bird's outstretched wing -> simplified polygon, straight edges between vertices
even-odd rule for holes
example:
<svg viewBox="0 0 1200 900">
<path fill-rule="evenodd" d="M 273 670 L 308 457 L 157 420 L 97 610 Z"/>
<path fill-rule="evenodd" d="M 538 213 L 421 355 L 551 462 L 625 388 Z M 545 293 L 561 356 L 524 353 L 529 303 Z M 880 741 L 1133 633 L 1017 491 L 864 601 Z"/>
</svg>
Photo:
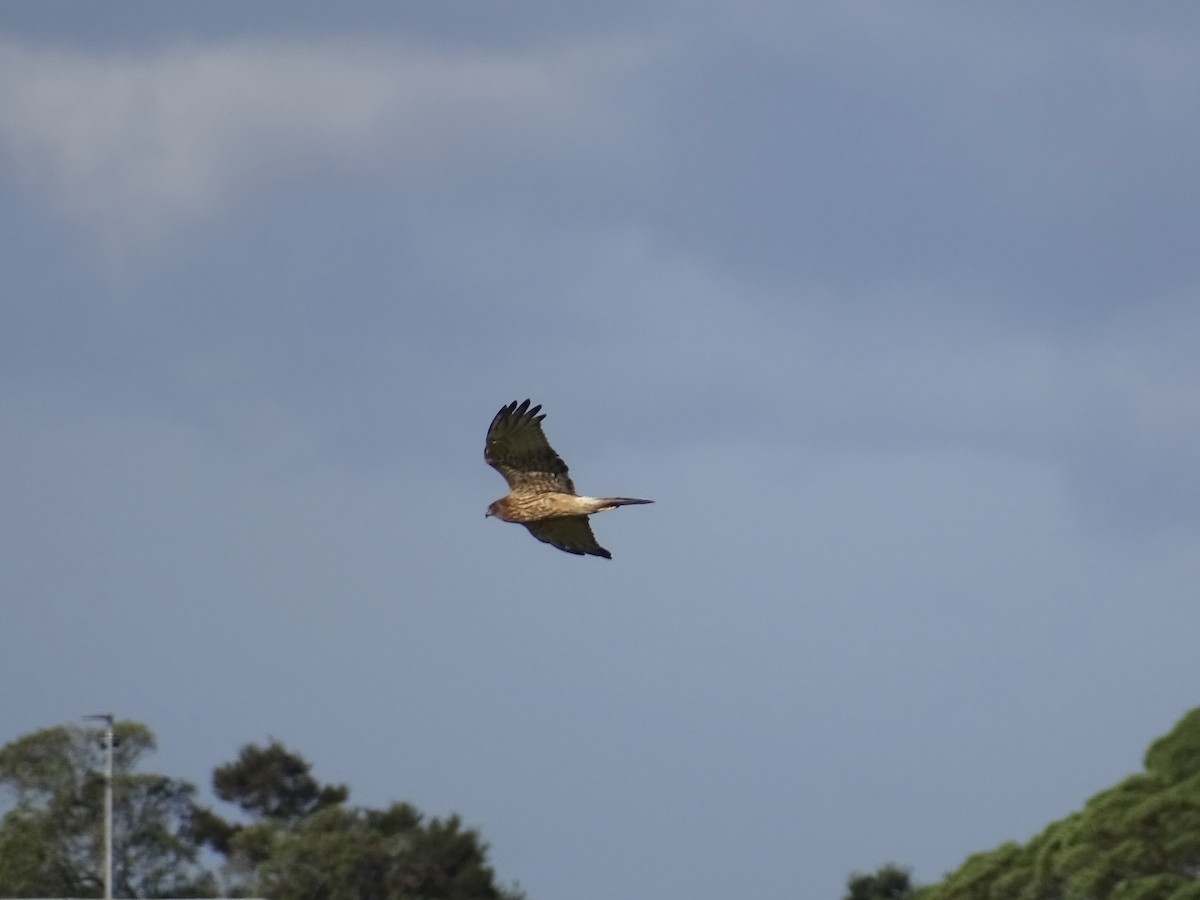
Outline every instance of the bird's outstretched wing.
<svg viewBox="0 0 1200 900">
<path fill-rule="evenodd" d="M 515 401 L 502 408 L 495 416 L 488 430 L 485 446 L 485 461 L 502 474 L 513 492 L 532 493 L 547 492 L 576 493 L 568 472 L 568 467 L 548 443 L 540 424 L 545 414 L 538 415 L 541 405 L 531 407 L 527 399 L 519 404 Z"/>
<path fill-rule="evenodd" d="M 544 519 L 534 522 L 524 523 L 526 528 L 539 540 L 550 544 L 564 551 L 577 555 L 594 555 L 611 560 L 611 553 L 599 545 L 594 536 L 586 516 L 568 516 Z"/>
</svg>

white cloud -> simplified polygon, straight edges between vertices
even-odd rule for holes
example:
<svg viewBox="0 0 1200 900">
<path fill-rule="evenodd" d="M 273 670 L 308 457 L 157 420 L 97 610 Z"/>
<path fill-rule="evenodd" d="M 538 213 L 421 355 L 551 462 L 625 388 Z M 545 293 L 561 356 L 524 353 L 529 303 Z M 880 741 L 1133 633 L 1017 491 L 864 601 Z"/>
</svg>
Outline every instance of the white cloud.
<svg viewBox="0 0 1200 900">
<path fill-rule="evenodd" d="M 542 143 L 585 142 L 610 129 L 614 106 L 604 104 L 605 86 L 637 63 L 640 51 L 630 46 L 574 46 L 540 54 L 508 55 L 433 51 L 395 42 L 242 42 L 211 46 L 179 46 L 151 55 L 102 55 L 33 47 L 0 41 L 0 145 L 23 178 L 41 190 L 60 213 L 89 226 L 148 234 L 173 220 L 211 213 L 250 179 L 307 171 L 318 165 L 349 167 L 367 160 L 401 167 L 435 167 L 441 162 Z"/>
</svg>

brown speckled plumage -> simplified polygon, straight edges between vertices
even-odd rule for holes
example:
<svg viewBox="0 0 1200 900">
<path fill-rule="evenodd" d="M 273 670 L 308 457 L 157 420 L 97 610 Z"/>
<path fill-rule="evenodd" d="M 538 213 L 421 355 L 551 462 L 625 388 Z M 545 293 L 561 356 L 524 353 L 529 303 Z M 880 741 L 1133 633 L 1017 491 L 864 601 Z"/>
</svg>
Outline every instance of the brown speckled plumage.
<svg viewBox="0 0 1200 900">
<path fill-rule="evenodd" d="M 629 498 L 591 498 L 577 495 L 566 464 L 551 447 L 542 430 L 540 406 L 531 406 L 527 399 L 519 404 L 515 401 L 502 408 L 495 416 L 489 428 L 485 445 L 485 460 L 503 475 L 510 488 L 509 495 L 492 503 L 487 512 L 504 521 L 522 524 L 538 539 L 573 554 L 599 556 L 611 559 L 611 554 L 596 541 L 587 518 L 591 514 L 625 505 L 646 504 L 653 501 Z"/>
</svg>

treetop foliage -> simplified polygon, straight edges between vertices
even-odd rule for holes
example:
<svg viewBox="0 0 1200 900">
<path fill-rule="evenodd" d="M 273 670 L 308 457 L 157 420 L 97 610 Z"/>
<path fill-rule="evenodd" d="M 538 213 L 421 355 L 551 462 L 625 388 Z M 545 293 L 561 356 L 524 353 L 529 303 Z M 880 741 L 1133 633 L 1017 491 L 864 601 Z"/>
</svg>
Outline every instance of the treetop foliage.
<svg viewBox="0 0 1200 900">
<path fill-rule="evenodd" d="M 103 730 L 68 725 L 38 731 L 0 747 L 0 795 L 10 800 L 0 824 L 0 896 L 100 897 L 106 749 Z M 213 896 L 217 886 L 214 877 L 197 864 L 198 848 L 193 838 L 194 786 L 162 775 L 133 772 L 138 760 L 155 747 L 152 733 L 140 723 L 120 722 L 114 724 L 114 806 L 113 811 L 114 895 L 129 897 Z"/>
<path fill-rule="evenodd" d="M 1200 900 L 1200 711 L 1199 707 L 1186 714 L 1169 733 L 1153 742 L 1145 756 L 1145 772 L 1130 776 L 1088 800 L 1082 809 L 1052 824 L 1026 843 L 1008 842 L 991 851 L 974 854 L 942 881 L 916 890 L 915 900 Z M 854 894 L 854 878 L 848 900 L 866 900 L 886 894 L 867 892 Z"/>
<path fill-rule="evenodd" d="M 914 894 L 914 887 L 911 882 L 909 870 L 892 864 L 887 864 L 872 874 L 856 874 L 851 876 L 848 883 L 848 892 L 843 900 L 909 900 Z"/>
<path fill-rule="evenodd" d="M 279 742 L 273 741 L 264 748 L 253 744 L 243 747 L 236 761 L 217 768 L 213 776 L 213 790 L 220 799 L 237 805 L 246 812 L 258 817 L 295 822 L 326 806 L 343 803 L 350 793 L 345 785 L 322 786 L 311 776 L 309 763 L 291 753 Z"/>
<path fill-rule="evenodd" d="M 1147 771 L 1168 783 L 1175 784 L 1186 781 L 1200 774 L 1200 707 L 1184 716 L 1169 733 L 1153 742 L 1145 755 L 1144 764 Z"/>
<path fill-rule="evenodd" d="M 155 747 L 152 731 L 137 722 L 119 722 L 114 726 L 114 896 L 123 897 L 259 896 L 279 900 L 521 900 L 520 892 L 498 888 L 481 838 L 456 817 L 426 819 L 419 810 L 402 802 L 381 810 L 346 806 L 349 792 L 345 785 L 322 785 L 312 776 L 309 762 L 277 742 L 243 747 L 237 759 L 214 770 L 213 789 L 218 798 L 238 808 L 249 822 L 233 822 L 196 802 L 194 785 L 164 776 L 133 771 L 141 758 Z M 101 729 L 61 726 L 34 732 L 0 749 L 0 896 L 49 897 L 101 897 L 105 747 Z M 207 847 L 224 859 L 219 875 L 204 868 L 201 851 Z"/>
</svg>

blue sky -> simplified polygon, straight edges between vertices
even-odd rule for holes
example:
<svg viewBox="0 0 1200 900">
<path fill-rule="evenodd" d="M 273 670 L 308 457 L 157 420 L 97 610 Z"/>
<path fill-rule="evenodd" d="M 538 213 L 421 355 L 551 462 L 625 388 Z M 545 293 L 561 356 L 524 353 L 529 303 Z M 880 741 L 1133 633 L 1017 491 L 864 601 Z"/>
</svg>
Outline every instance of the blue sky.
<svg viewBox="0 0 1200 900">
<path fill-rule="evenodd" d="M 408 799 L 434 815 L 457 811 L 484 833 L 500 876 L 539 898 L 839 897 L 848 873 L 897 860 L 932 881 L 973 852 L 1026 837 L 1139 766 L 1143 748 L 1196 702 L 1200 542 L 1200 14 L 1192 4 L 711 3 L 703 8 L 667 1 L 586 9 L 554 4 L 5 4 L 0 10 L 0 546 L 3 740 L 102 710 L 150 724 L 161 742 L 152 767 L 202 784 L 246 742 L 281 739 L 366 805 Z M 656 505 L 606 513 L 594 524 L 613 561 L 566 556 L 482 514 L 505 486 L 481 460 L 485 427 L 501 404 L 528 396 L 545 407 L 547 432 L 584 493 L 654 497 Z"/>
</svg>

